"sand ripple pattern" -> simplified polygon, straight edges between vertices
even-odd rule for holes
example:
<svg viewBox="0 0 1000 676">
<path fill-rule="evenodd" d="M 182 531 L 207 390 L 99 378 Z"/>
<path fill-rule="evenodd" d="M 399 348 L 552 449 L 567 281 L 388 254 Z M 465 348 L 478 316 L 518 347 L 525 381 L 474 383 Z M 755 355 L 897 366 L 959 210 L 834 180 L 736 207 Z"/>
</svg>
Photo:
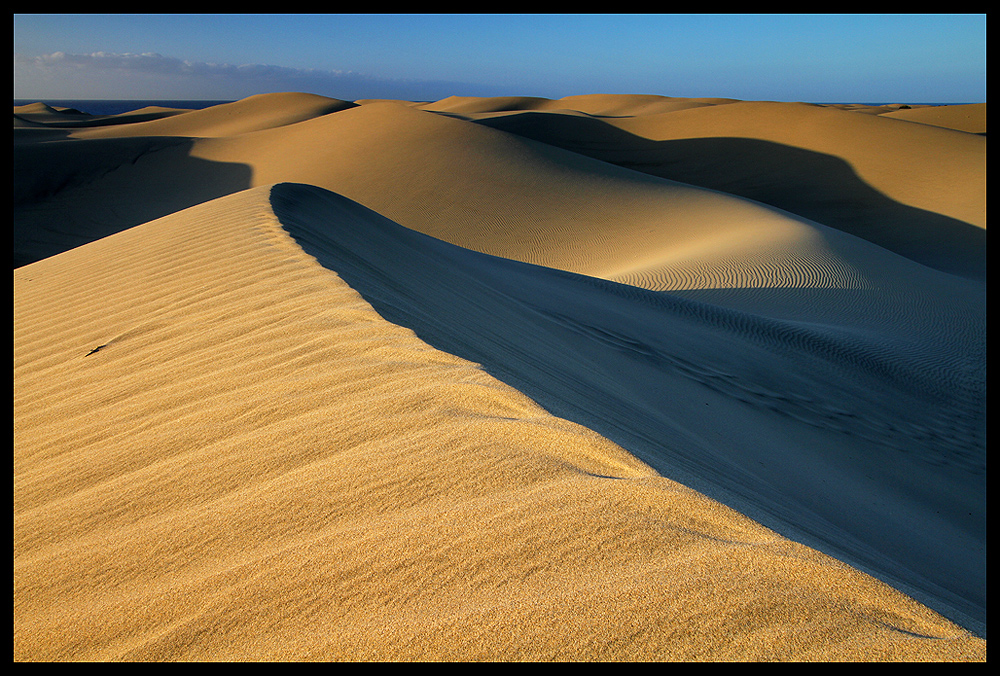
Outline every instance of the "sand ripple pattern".
<svg viewBox="0 0 1000 676">
<path fill-rule="evenodd" d="M 825 288 L 862 289 L 870 287 L 870 282 L 852 266 L 832 256 L 825 258 L 794 252 L 769 251 L 755 256 L 741 256 L 719 260 L 715 257 L 674 265 L 657 265 L 644 269 L 617 274 L 610 277 L 613 281 L 658 291 L 672 291 L 696 289 L 799 288 Z"/>
</svg>

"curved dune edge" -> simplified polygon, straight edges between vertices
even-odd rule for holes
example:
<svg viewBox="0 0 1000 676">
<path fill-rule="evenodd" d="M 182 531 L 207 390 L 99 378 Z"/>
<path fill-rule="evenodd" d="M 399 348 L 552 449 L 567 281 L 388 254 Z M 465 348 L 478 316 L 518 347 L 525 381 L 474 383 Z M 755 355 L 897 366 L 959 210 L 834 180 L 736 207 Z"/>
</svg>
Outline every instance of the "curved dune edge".
<svg viewBox="0 0 1000 676">
<path fill-rule="evenodd" d="M 302 250 L 274 215 L 268 185 L 209 202 L 15 270 L 14 660 L 427 659 L 985 660 L 986 643 L 883 583 L 775 533 L 710 499 L 663 477 L 607 439 L 545 411 L 474 364 L 432 348 L 409 331 L 382 319 L 356 291 Z"/>
<path fill-rule="evenodd" d="M 660 471 L 778 529 L 907 589 L 941 612 L 975 626 L 985 621 L 985 385 L 982 349 L 985 328 L 975 288 L 953 289 L 947 303 L 935 300 L 921 284 L 922 315 L 890 295 L 824 294 L 822 289 L 793 290 L 787 305 L 826 306 L 826 322 L 791 320 L 681 298 L 476 253 L 406 229 L 341 196 L 310 186 L 282 184 L 271 190 L 276 215 L 304 249 L 358 291 L 387 319 L 412 329 L 436 347 L 478 363 L 551 410 L 610 437 Z M 892 322 L 879 314 L 888 306 L 897 314 Z M 950 330 L 927 330 L 942 321 Z"/>
</svg>

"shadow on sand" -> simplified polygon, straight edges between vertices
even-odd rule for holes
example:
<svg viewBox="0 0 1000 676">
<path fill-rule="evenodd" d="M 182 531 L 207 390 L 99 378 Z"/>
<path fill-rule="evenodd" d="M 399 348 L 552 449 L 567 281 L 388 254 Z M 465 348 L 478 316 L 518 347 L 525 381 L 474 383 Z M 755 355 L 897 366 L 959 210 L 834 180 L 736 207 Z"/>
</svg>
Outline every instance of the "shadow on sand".
<svg viewBox="0 0 1000 676">
<path fill-rule="evenodd" d="M 13 213 L 14 269 L 180 210 L 251 187 L 252 169 L 245 164 L 213 162 L 192 157 L 190 153 L 194 140 L 181 137 L 128 137 L 84 140 L 65 138 L 69 134 L 51 129 L 23 129 L 16 132 L 13 159 L 14 208 Z"/>
<path fill-rule="evenodd" d="M 281 224 L 303 249 L 360 293 L 386 320 L 408 328 L 436 348 L 482 365 L 490 374 L 526 394 L 555 415 L 583 425 L 611 439 L 666 476 L 714 498 L 782 534 L 845 561 L 885 581 L 972 630 L 985 632 L 985 451 L 979 437 L 983 383 L 943 382 L 935 393 L 913 384 L 924 381 L 923 367 L 874 350 L 848 330 L 817 328 L 751 315 L 674 296 L 476 253 L 409 230 L 346 198 L 314 186 L 279 184 L 271 190 L 272 207 Z M 946 438 L 926 434 L 943 401 L 950 417 L 942 434 L 958 418 L 977 447 L 957 456 Z"/>
</svg>

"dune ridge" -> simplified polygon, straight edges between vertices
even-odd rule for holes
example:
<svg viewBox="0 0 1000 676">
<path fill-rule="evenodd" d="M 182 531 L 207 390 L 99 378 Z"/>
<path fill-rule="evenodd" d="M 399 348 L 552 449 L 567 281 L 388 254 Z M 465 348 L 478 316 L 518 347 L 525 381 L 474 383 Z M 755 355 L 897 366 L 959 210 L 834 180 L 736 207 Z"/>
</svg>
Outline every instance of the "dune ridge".
<svg viewBox="0 0 1000 676">
<path fill-rule="evenodd" d="M 15 110 L 14 431 L 14 660 L 830 660 L 985 661 L 985 283 L 974 262 L 985 255 L 984 235 L 932 251 L 958 219 L 985 234 L 973 189 L 906 205 L 907 172 L 933 184 L 935 157 L 975 183 L 985 138 L 867 111 L 717 99 L 605 96 L 357 102 L 285 93 L 199 111 L 156 111 L 73 127 L 58 110 Z M 757 196 L 696 180 L 721 161 L 738 124 L 751 141 L 775 143 L 784 117 L 783 139 L 802 152 L 833 152 L 810 133 L 884 139 L 882 158 L 864 157 L 862 143 L 844 145 L 837 156 L 860 167 L 851 181 L 825 187 L 843 205 L 802 213 L 788 200 L 786 152 L 762 163 Z M 679 141 L 713 140 L 702 167 L 686 153 L 642 167 L 637 153 L 671 128 Z M 858 181 L 893 197 L 894 206 L 859 199 Z M 867 216 L 867 233 L 852 232 L 838 218 Z"/>
<path fill-rule="evenodd" d="M 275 198 L 295 203 L 295 210 L 276 212 L 308 251 L 341 275 L 391 321 L 409 327 L 436 346 L 482 364 L 547 406 L 619 442 L 667 476 L 686 476 L 684 484 L 737 501 L 744 513 L 777 515 L 782 525 L 818 538 L 833 524 L 839 537 L 823 546 L 843 546 L 847 530 L 865 540 L 853 553 L 866 561 L 860 550 L 876 550 L 918 522 L 922 527 L 895 544 L 901 550 L 915 547 L 905 565 L 912 572 L 924 569 L 939 577 L 923 591 L 983 577 L 982 561 L 954 562 L 950 554 L 928 566 L 936 546 L 916 545 L 933 529 L 944 528 L 931 542 L 965 540 L 978 526 L 953 512 L 963 524 L 930 523 L 955 507 L 953 495 L 983 495 L 984 418 L 977 408 L 986 383 L 975 375 L 975 357 L 928 343 L 895 344 L 892 335 L 851 331 L 856 327 L 790 322 L 560 274 L 550 277 L 500 258 L 486 260 L 382 222 L 387 232 L 342 233 L 336 226 L 295 228 L 307 207 L 319 222 L 344 220 L 334 195 L 280 187 Z M 956 485 L 917 509 L 931 508 L 920 517 L 907 500 L 886 510 L 911 526 L 859 516 L 874 503 L 886 505 L 895 499 L 873 488 L 845 495 L 844 486 L 866 483 L 874 456 L 902 465 L 890 471 L 892 482 L 913 487 L 956 480 Z M 751 479 L 744 469 L 756 451 L 742 439 L 743 429 L 759 426 L 753 408 L 792 417 L 803 429 L 791 423 L 773 438 Z M 785 453 L 810 470 L 832 462 L 854 477 L 840 484 L 796 474 L 791 463 L 762 467 Z M 687 430 L 705 415 L 705 405 L 735 428 L 726 432 L 717 426 L 711 444 Z M 841 449 L 846 434 L 854 452 L 872 454 L 852 469 Z M 972 323 L 966 328 L 970 346 L 983 343 L 982 326 Z M 964 589 L 979 601 L 955 601 L 967 611 L 985 600 L 984 592 Z M 889 575 L 897 562 L 869 563 Z M 805 526 L 814 510 L 823 522 Z M 962 548 L 980 548 L 973 537 Z M 770 489 L 782 498 L 770 504 Z M 964 571 L 946 571 L 946 562 Z"/>
<path fill-rule="evenodd" d="M 15 658 L 48 659 L 525 658 L 689 659 L 842 657 L 967 658 L 978 653 L 976 640 L 881 583 L 786 539 L 667 479 L 594 432 L 550 415 L 519 392 L 489 377 L 476 365 L 438 351 L 376 314 L 358 294 L 301 250 L 268 205 L 274 191 L 265 187 L 211 202 L 23 268 L 15 275 L 19 350 L 15 473 Z M 688 632 L 707 637 L 735 630 L 743 639 L 699 646 Z M 718 613 L 683 622 L 697 602 L 722 604 Z M 76 421 L 53 438 L 44 433 L 53 418 Z M 286 218 L 290 200 L 302 202 L 302 188 L 280 190 Z M 665 592 L 678 565 L 685 594 Z M 749 606 L 739 614 L 725 609 L 740 592 Z M 810 616 L 807 626 L 779 619 L 788 613 Z M 617 631 L 620 621 L 636 624 L 628 640 Z M 846 610 L 828 601 L 830 594 L 846 593 Z M 299 203 L 316 236 L 326 232 Z M 347 206 L 363 219 L 380 218 L 357 205 Z M 84 291 L 66 279 L 90 279 Z M 757 573 L 748 579 L 740 567 L 750 563 Z"/>
</svg>

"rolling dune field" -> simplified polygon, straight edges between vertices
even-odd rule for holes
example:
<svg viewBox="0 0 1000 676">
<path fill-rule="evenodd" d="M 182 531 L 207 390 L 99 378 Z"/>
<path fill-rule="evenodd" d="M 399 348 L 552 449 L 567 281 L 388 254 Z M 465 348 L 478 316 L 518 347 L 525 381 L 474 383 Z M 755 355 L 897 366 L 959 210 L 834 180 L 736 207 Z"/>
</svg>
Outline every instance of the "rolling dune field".
<svg viewBox="0 0 1000 676">
<path fill-rule="evenodd" d="M 302 93 L 262 95 L 201 110 L 154 108 L 102 117 L 35 104 L 14 109 L 14 661 L 986 661 L 986 325 L 985 106 L 864 106 L 615 95 L 346 101 Z"/>
</svg>

